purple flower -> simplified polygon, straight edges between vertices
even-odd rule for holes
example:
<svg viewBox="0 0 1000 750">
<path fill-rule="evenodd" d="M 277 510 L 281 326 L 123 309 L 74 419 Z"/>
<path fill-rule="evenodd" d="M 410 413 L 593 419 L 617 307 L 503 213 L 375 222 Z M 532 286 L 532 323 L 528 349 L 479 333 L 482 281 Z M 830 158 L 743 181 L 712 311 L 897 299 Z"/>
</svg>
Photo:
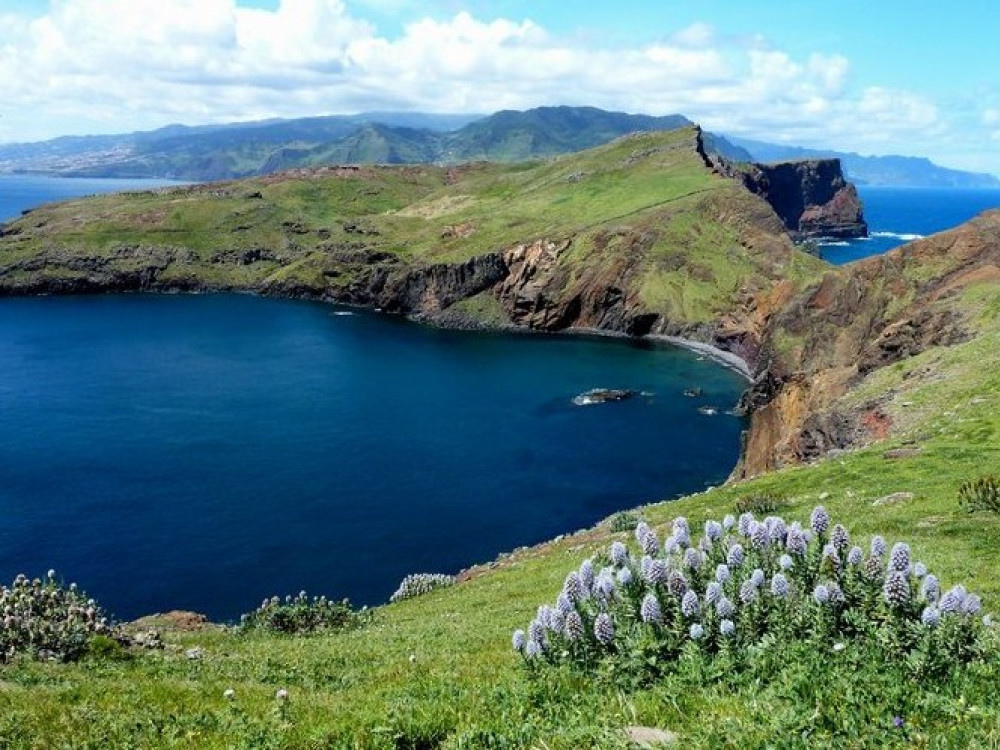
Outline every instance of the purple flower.
<svg viewBox="0 0 1000 750">
<path fill-rule="evenodd" d="M 672 527 L 673 532 L 676 533 L 680 531 L 690 534 L 690 528 L 688 520 L 683 516 L 678 516 L 673 520 Z"/>
<path fill-rule="evenodd" d="M 534 640 L 530 639 L 527 642 L 525 650 L 525 656 L 530 659 L 539 657 L 542 653 L 543 649 L 540 643 Z"/>
<path fill-rule="evenodd" d="M 556 603 L 556 609 L 560 611 L 564 616 L 574 610 L 574 605 L 568 596 L 563 592 L 558 597 Z"/>
<path fill-rule="evenodd" d="M 697 594 L 692 590 L 687 590 L 682 599 L 681 608 L 683 615 L 688 618 L 694 617 L 698 614 L 699 608 L 699 602 Z"/>
<path fill-rule="evenodd" d="M 583 598 L 583 591 L 579 576 L 576 571 L 571 571 L 566 577 L 563 588 L 563 594 L 573 603 L 580 602 Z"/>
<path fill-rule="evenodd" d="M 668 591 L 675 596 L 679 596 L 685 593 L 688 589 L 688 582 L 684 575 L 679 571 L 674 570 L 669 572 L 667 583 Z"/>
<path fill-rule="evenodd" d="M 723 527 L 725 531 L 730 531 L 736 526 L 737 522 L 735 517 L 731 514 L 727 514 L 723 520 Z"/>
<path fill-rule="evenodd" d="M 926 566 L 924 563 L 917 561 L 913 566 L 913 575 L 918 578 L 922 578 L 926 575 L 928 571 Z"/>
<path fill-rule="evenodd" d="M 926 606 L 922 612 L 921 617 L 921 621 L 924 626 L 931 628 L 937 627 L 940 622 L 940 612 L 935 606 Z"/>
<path fill-rule="evenodd" d="M 651 558 L 644 572 L 643 576 L 647 583 L 651 585 L 655 585 L 662 582 L 667 579 L 668 573 L 668 567 L 666 561 L 658 558 L 654 559 Z"/>
<path fill-rule="evenodd" d="M 630 568 L 626 567 L 618 571 L 617 578 L 619 585 L 626 587 L 631 585 L 633 581 L 633 574 Z"/>
<path fill-rule="evenodd" d="M 529 639 L 540 643 L 544 642 L 545 636 L 545 624 L 536 619 L 529 624 L 528 633 Z"/>
<path fill-rule="evenodd" d="M 658 599 L 653 593 L 649 593 L 642 599 L 640 610 L 641 619 L 647 623 L 658 624 L 662 622 L 662 610 Z"/>
<path fill-rule="evenodd" d="M 720 622 L 719 627 L 721 635 L 725 637 L 732 637 L 735 633 L 735 625 L 731 619 L 722 619 Z"/>
<path fill-rule="evenodd" d="M 784 574 L 780 573 L 776 573 L 772 578 L 770 590 L 773 595 L 779 598 L 787 598 L 790 589 L 788 580 Z"/>
<path fill-rule="evenodd" d="M 848 564 L 854 567 L 861 565 L 863 561 L 863 552 L 861 548 L 857 546 L 853 546 L 848 553 L 847 558 Z"/>
<path fill-rule="evenodd" d="M 645 536 L 652 531 L 647 522 L 641 520 L 637 525 L 634 531 L 634 535 L 637 542 L 641 545 Z"/>
<path fill-rule="evenodd" d="M 559 610 L 551 610 L 549 617 L 548 626 L 549 630 L 558 634 L 563 632 L 565 621 L 565 615 Z"/>
<path fill-rule="evenodd" d="M 717 603 L 722 596 L 722 585 L 714 581 L 708 584 L 705 591 L 705 602 L 710 605 Z"/>
<path fill-rule="evenodd" d="M 663 547 L 663 551 L 665 555 L 673 555 L 678 551 L 679 547 L 677 539 L 672 535 L 665 540 Z"/>
<path fill-rule="evenodd" d="M 883 536 L 877 535 L 872 538 L 870 546 L 870 554 L 875 557 L 883 557 L 886 553 L 888 548 Z"/>
<path fill-rule="evenodd" d="M 742 566 L 745 556 L 743 547 L 739 544 L 734 544 L 730 549 L 727 556 L 727 563 L 730 568 L 737 568 Z"/>
<path fill-rule="evenodd" d="M 756 586 L 754 586 L 752 580 L 747 580 L 740 586 L 739 596 L 742 603 L 749 604 L 757 599 L 758 595 L 758 590 Z"/>
<path fill-rule="evenodd" d="M 606 646 L 612 643 L 614 636 L 614 625 L 611 617 L 607 612 L 602 612 L 595 618 L 594 629 L 594 634 L 598 642 Z"/>
<path fill-rule="evenodd" d="M 724 564 L 719 564 L 716 569 L 715 576 L 717 582 L 722 583 L 727 582 L 731 576 L 730 570 L 728 566 Z"/>
<path fill-rule="evenodd" d="M 822 536 L 828 530 L 830 522 L 830 516 L 822 505 L 821 505 L 815 507 L 812 512 L 810 518 L 810 525 L 812 529 L 817 536 Z"/>
<path fill-rule="evenodd" d="M 825 560 L 829 560 L 835 568 L 840 566 L 841 560 L 836 546 L 831 542 L 824 545 L 822 552 L 822 558 Z"/>
<path fill-rule="evenodd" d="M 902 728 L 904 725 L 904 721 L 902 717 L 897 715 L 893 719 L 893 723 L 894 727 L 898 728 Z"/>
<path fill-rule="evenodd" d="M 764 523 L 770 540 L 779 540 L 784 538 L 787 532 L 787 524 L 782 518 L 772 516 L 765 519 Z"/>
<path fill-rule="evenodd" d="M 791 556 L 787 554 L 782 554 L 779 559 L 779 566 L 782 571 L 787 571 L 793 568 L 794 564 L 793 560 Z"/>
<path fill-rule="evenodd" d="M 714 542 L 720 540 L 723 535 L 723 527 L 718 521 L 710 520 L 705 522 L 705 536 L 710 540 Z"/>
<path fill-rule="evenodd" d="M 787 532 L 786 539 L 786 547 L 789 552 L 797 556 L 804 556 L 807 550 L 807 542 L 802 529 L 792 528 Z"/>
<path fill-rule="evenodd" d="M 756 588 L 760 588 L 765 583 L 766 579 L 764 571 L 760 568 L 756 568 L 751 572 L 750 583 Z"/>
<path fill-rule="evenodd" d="M 656 533 L 650 528 L 647 533 L 639 540 L 641 548 L 645 554 L 652 556 L 659 554 L 660 549 L 658 539 Z"/>
<path fill-rule="evenodd" d="M 702 557 L 699 551 L 694 548 L 689 548 L 685 551 L 684 560 L 685 566 L 693 570 L 697 570 L 702 564 Z"/>
<path fill-rule="evenodd" d="M 615 578 L 610 568 L 604 568 L 597 577 L 594 587 L 596 594 L 602 599 L 606 601 L 612 599 L 615 593 Z"/>
<path fill-rule="evenodd" d="M 592 591 L 595 580 L 595 574 L 593 562 L 589 559 L 583 561 L 579 569 L 579 579 L 584 591 L 588 592 Z"/>
<path fill-rule="evenodd" d="M 941 598 L 939 603 L 939 607 L 941 611 L 947 614 L 955 614 L 959 612 L 965 599 L 966 593 L 964 588 L 960 586 L 955 586 L 944 594 Z"/>
<path fill-rule="evenodd" d="M 738 528 L 740 535 L 749 538 L 756 523 L 756 519 L 752 513 L 746 512 L 740 515 L 738 523 Z"/>
<path fill-rule="evenodd" d="M 583 637 L 584 633 L 584 627 L 582 619 L 579 613 L 575 609 L 565 616 L 563 632 L 566 637 L 571 641 L 576 641 Z"/>
<path fill-rule="evenodd" d="M 755 523 L 751 530 L 751 542 L 753 547 L 757 549 L 762 549 L 767 546 L 770 540 L 767 528 L 763 523 Z"/>
<path fill-rule="evenodd" d="M 526 635 L 524 630 L 519 629 L 514 631 L 512 638 L 512 644 L 514 651 L 523 652 L 526 644 Z"/>
<path fill-rule="evenodd" d="M 825 584 L 820 584 L 815 587 L 812 595 L 817 604 L 824 605 L 828 603 L 830 599 L 830 593 L 828 588 Z"/>
<path fill-rule="evenodd" d="M 911 558 L 910 547 L 905 543 L 899 542 L 894 545 L 890 554 L 889 565 L 889 570 L 904 573 L 909 572 Z"/>
<path fill-rule="evenodd" d="M 716 605 L 716 613 L 721 618 L 731 618 L 735 612 L 735 608 L 732 602 L 727 597 L 722 597 Z"/>
<path fill-rule="evenodd" d="M 616 541 L 612 543 L 610 550 L 610 558 L 613 564 L 619 567 L 624 566 L 628 560 L 628 551 L 626 545 L 620 541 Z"/>
<path fill-rule="evenodd" d="M 975 594 L 968 594 L 965 598 L 961 606 L 961 613 L 970 616 L 975 616 L 979 614 L 981 610 L 981 600 L 979 596 Z"/>
<path fill-rule="evenodd" d="M 703 626 L 699 623 L 694 623 L 690 626 L 689 633 L 691 640 L 700 640 L 704 635 L 704 630 Z"/>
<path fill-rule="evenodd" d="M 848 532 L 844 526 L 840 524 L 836 524 L 833 528 L 831 534 L 831 540 L 839 552 L 843 552 L 849 547 L 849 536 Z"/>
<path fill-rule="evenodd" d="M 910 594 L 910 589 L 906 574 L 898 570 L 890 570 L 883 586 L 883 596 L 886 602 L 891 606 L 897 607 L 903 605 L 909 600 Z"/>
<path fill-rule="evenodd" d="M 928 574 L 922 579 L 921 584 L 920 593 L 923 598 L 930 602 L 936 602 L 940 596 L 940 586 L 937 577 L 932 574 Z"/>
</svg>

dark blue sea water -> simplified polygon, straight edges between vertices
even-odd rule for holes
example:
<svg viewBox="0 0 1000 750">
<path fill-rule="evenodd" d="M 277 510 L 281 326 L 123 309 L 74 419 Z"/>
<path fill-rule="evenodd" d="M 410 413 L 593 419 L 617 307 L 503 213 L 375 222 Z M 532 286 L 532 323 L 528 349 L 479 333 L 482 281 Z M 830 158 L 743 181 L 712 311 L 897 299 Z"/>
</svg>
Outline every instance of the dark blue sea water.
<svg viewBox="0 0 1000 750">
<path fill-rule="evenodd" d="M 267 595 L 308 591 L 370 604 L 384 602 L 407 572 L 453 572 L 516 547 L 584 527 L 616 510 L 722 482 L 736 461 L 743 420 L 720 412 L 734 406 L 745 383 L 731 371 L 676 348 L 570 337 L 486 334 L 438 330 L 375 314 L 349 314 L 322 304 L 234 295 L 148 296 L 0 299 L 0 579 L 57 568 L 123 618 L 174 608 L 190 608 L 218 618 L 235 618 Z M 655 394 L 618 403 L 574 407 L 571 397 L 595 386 L 634 388 Z M 705 389 L 701 400 L 681 395 L 689 385 Z M 697 412 L 704 403 L 721 407 L 714 417 Z"/>
<path fill-rule="evenodd" d="M 869 228 L 870 238 L 820 244 L 821 256 L 827 261 L 839 265 L 882 253 L 907 242 L 938 232 L 953 228 L 988 209 L 1000 207 L 1000 189 L 883 188 L 861 186 L 859 190 Z"/>
<path fill-rule="evenodd" d="M 94 194 L 133 190 L 138 190 L 171 185 L 185 184 L 167 180 L 134 179 L 63 178 L 33 175 L 20 175 L 0 174 L 0 222 L 9 221 L 19 216 L 22 211 L 45 203 Z"/>
</svg>

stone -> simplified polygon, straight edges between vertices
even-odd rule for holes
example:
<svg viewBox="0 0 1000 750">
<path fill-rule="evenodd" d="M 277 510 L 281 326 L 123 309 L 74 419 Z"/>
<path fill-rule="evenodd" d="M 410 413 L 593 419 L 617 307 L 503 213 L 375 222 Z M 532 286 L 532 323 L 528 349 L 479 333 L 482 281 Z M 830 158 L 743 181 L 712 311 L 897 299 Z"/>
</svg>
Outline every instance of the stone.
<svg viewBox="0 0 1000 750">
<path fill-rule="evenodd" d="M 872 503 L 873 507 L 879 507 L 897 504 L 903 502 L 911 501 L 916 496 L 911 492 L 897 492 L 877 499 Z"/>
<path fill-rule="evenodd" d="M 185 651 L 185 655 L 187 659 L 192 660 L 198 660 L 202 659 L 204 655 L 204 650 L 200 647 L 193 647 L 195 648 L 190 648 Z"/>
<path fill-rule="evenodd" d="M 629 389 L 594 388 L 576 396 L 572 400 L 575 405 L 588 405 L 605 403 L 624 400 L 632 397 L 636 395 L 636 391 Z"/>
<path fill-rule="evenodd" d="M 907 448 L 900 448 L 887 450 L 883 455 L 886 460 L 895 460 L 911 458 L 919 455 L 922 451 L 922 449 L 918 447 L 909 447 Z"/>
<path fill-rule="evenodd" d="M 631 726 L 626 729 L 626 734 L 629 741 L 640 748 L 652 750 L 651 749 L 675 744 L 679 739 L 677 734 L 671 731 L 657 728 L 638 726 Z"/>
</svg>

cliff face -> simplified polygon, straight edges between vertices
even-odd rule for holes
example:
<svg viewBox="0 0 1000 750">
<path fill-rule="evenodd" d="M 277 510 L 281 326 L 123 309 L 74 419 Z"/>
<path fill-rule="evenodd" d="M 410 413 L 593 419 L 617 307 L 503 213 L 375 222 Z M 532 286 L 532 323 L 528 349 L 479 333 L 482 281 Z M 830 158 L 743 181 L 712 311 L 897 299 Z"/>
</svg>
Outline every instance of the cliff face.
<svg viewBox="0 0 1000 750">
<path fill-rule="evenodd" d="M 765 198 L 797 240 L 819 237 L 853 238 L 867 236 L 867 226 L 863 217 L 862 206 L 855 187 L 844 178 L 839 159 L 818 159 L 814 160 L 751 165 L 744 170 L 741 176 L 746 187 Z"/>
</svg>

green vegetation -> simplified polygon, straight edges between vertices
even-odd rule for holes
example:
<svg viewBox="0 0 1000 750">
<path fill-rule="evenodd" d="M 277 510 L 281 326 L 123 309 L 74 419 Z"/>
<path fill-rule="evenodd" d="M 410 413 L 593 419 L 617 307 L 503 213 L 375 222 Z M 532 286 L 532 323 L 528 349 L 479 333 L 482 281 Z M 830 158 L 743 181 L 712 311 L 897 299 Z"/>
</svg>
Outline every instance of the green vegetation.
<svg viewBox="0 0 1000 750">
<path fill-rule="evenodd" d="M 969 512 L 986 511 L 984 512 L 1000 513 L 1000 483 L 995 476 L 989 475 L 965 482 L 959 488 L 958 494 L 960 506 Z"/>
<path fill-rule="evenodd" d="M 748 513 L 748 512 L 758 516 L 765 516 L 776 512 L 783 509 L 786 504 L 784 498 L 765 492 L 763 493 L 752 493 L 739 497 L 734 504 L 735 512 L 739 514 Z"/>
<path fill-rule="evenodd" d="M 257 609 L 241 616 L 241 626 L 245 631 L 258 629 L 287 634 L 294 634 L 336 631 L 364 625 L 370 619 L 368 611 L 354 612 L 347 600 L 333 601 L 323 596 L 314 596 L 311 600 L 304 591 L 293 597 L 289 595 L 283 599 L 277 596 L 266 598 Z"/>
</svg>

